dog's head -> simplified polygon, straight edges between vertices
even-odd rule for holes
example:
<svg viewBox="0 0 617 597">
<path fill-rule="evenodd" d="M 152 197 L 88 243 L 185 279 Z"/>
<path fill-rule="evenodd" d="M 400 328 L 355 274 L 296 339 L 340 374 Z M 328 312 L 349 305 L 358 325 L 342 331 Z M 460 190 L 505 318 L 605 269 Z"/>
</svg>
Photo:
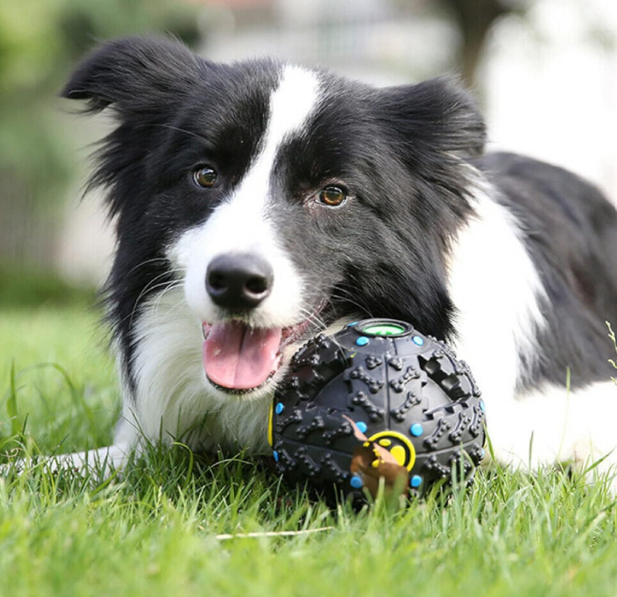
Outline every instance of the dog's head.
<svg viewBox="0 0 617 597">
<path fill-rule="evenodd" d="M 118 124 L 102 145 L 93 183 L 107 186 L 111 214 L 117 218 L 118 248 L 109 286 L 113 318 L 126 353 L 133 347 L 132 322 L 142 303 L 168 286 L 182 280 L 186 303 L 205 336 L 204 359 L 207 378 L 215 391 L 251 395 L 275 378 L 287 346 L 350 314 L 395 317 L 411 321 L 426 332 L 444 338 L 450 330 L 451 305 L 446 291 L 444 253 L 451 235 L 467 213 L 465 156 L 482 151 L 485 128 L 470 98 L 449 80 L 438 79 L 415 85 L 376 89 L 320 71 L 261 60 L 222 66 L 201 59 L 176 42 L 163 39 L 130 38 L 103 45 L 81 63 L 62 93 L 66 98 L 87 100 L 91 112 L 111 107 Z"/>
</svg>

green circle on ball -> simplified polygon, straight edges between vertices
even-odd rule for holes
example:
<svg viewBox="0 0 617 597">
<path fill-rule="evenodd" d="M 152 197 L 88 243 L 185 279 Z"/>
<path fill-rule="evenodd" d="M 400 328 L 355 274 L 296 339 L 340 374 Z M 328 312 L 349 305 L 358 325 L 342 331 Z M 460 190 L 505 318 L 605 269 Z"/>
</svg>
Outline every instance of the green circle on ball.
<svg viewBox="0 0 617 597">
<path fill-rule="evenodd" d="M 380 323 L 378 324 L 371 324 L 366 327 L 362 328 L 362 332 L 378 336 L 394 336 L 399 335 L 405 332 L 406 330 L 404 327 L 397 324 L 389 323 Z"/>
</svg>

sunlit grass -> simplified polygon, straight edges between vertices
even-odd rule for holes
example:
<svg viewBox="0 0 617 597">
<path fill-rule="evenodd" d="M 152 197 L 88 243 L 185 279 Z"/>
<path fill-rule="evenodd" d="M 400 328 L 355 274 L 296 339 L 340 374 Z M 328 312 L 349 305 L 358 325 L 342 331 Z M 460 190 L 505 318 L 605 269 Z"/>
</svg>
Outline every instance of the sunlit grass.
<svg viewBox="0 0 617 597">
<path fill-rule="evenodd" d="M 31 460 L 22 473 L 10 472 L 0 480 L 0 595 L 98 596 L 255 595 L 272 596 L 373 595 L 526 595 L 617 595 L 617 511 L 604 483 L 586 486 L 579 474 L 568 475 L 548 468 L 534 477 L 495 467 L 478 475 L 473 491 L 454 490 L 447 507 L 436 493 L 403 509 L 384 498 L 357 514 L 344 504 L 332 509 L 302 489 L 286 485 L 263 464 L 241 457 L 217 460 L 194 457 L 180 444 L 169 450 L 152 449 L 134 468 L 109 480 L 50 472 L 43 461 Z M 69 309 L 37 312 L 16 310 L 0 314 L 0 373 L 1 377 L 0 430 L 3 452 L 46 453 L 103 445 L 110 440 L 119 402 L 109 355 L 104 351 L 104 333 L 96 329 L 96 314 Z M 267 536 L 267 532 L 317 530 L 309 534 Z M 227 539 L 221 535 L 256 532 L 257 537 Z"/>
</svg>

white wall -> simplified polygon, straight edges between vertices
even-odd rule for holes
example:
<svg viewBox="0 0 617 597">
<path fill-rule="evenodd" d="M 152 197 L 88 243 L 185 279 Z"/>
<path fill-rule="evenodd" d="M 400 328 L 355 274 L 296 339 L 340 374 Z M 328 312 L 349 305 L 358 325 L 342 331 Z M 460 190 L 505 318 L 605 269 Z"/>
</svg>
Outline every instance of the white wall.
<svg viewBox="0 0 617 597">
<path fill-rule="evenodd" d="M 596 183 L 613 201 L 617 202 L 617 54 L 615 50 L 616 39 L 617 3 L 613 0 L 541 0 L 534 5 L 525 19 L 510 18 L 497 25 L 488 46 L 482 75 L 487 82 L 487 116 L 491 139 L 496 147 L 524 153 L 566 167 Z"/>
</svg>

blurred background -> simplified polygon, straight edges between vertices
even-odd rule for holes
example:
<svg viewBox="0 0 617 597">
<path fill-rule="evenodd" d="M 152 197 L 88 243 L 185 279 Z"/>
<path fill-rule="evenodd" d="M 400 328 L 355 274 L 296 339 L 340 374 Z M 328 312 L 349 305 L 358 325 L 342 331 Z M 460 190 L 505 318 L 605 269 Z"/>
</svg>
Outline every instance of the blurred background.
<svg viewBox="0 0 617 597">
<path fill-rule="evenodd" d="M 0 0 L 0 307 L 90 301 L 93 289 L 105 279 L 113 244 L 111 227 L 106 223 L 101 198 L 92 194 L 80 201 L 88 167 L 87 150 L 111 126 L 106 117 L 83 118 L 71 113 L 73 107 L 56 95 L 77 60 L 98 41 L 133 33 L 168 32 L 179 37 L 204 56 L 223 61 L 266 55 L 310 65 L 321 65 L 377 85 L 411 82 L 449 72 L 458 72 L 477 97 L 489 124 L 490 147 L 514 150 L 569 168 L 597 184 L 613 201 L 617 201 L 617 2 L 610 0 Z"/>
</svg>

